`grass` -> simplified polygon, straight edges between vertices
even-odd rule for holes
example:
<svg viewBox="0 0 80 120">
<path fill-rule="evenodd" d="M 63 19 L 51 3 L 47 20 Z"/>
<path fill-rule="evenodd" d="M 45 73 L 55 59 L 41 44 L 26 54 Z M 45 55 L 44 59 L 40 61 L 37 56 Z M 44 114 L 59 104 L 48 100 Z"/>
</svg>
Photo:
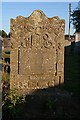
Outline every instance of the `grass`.
<svg viewBox="0 0 80 120">
<path fill-rule="evenodd" d="M 79 97 L 80 87 L 80 70 L 79 72 L 80 64 L 80 54 L 76 54 L 72 53 L 71 54 L 65 55 L 65 68 L 64 70 L 65 74 L 64 81 L 65 79 L 64 87 L 62 88 L 60 87 L 61 90 L 66 91 L 73 94 L 72 96 L 69 94 L 68 94 L 70 98 L 69 98 L 62 96 L 63 97 L 57 96 L 59 97 L 55 96 L 53 97 L 48 99 L 48 97 L 47 96 L 42 98 L 39 96 L 27 96 L 27 98 L 25 98 L 25 102 L 20 102 L 24 99 L 22 98 L 18 99 L 18 96 L 15 96 L 15 93 L 10 93 L 8 97 L 8 100 L 6 100 L 4 105 L 3 106 L 3 119 L 1 120 L 23 120 L 27 119 L 28 120 L 28 117 L 32 117 L 36 118 L 35 116 L 37 115 L 37 120 L 40 117 L 42 117 L 46 119 L 51 117 L 52 115 L 52 119 L 54 119 L 58 117 L 59 120 L 61 116 L 64 120 L 67 116 L 68 119 L 72 118 L 76 118 L 76 120 L 79 116 L 79 110 L 78 106 L 80 106 L 80 104 L 77 102 Z M 3 79 L 6 79 L 9 83 L 9 76 L 6 74 L 4 74 L 3 77 Z M 41 110 L 42 111 L 38 111 L 37 107 L 42 107 Z M 20 103 L 16 101 L 18 101 L 19 99 Z M 74 99 L 75 97 L 76 101 Z M 44 98 L 44 102 L 43 100 Z M 65 95 L 65 92 L 64 93 Z M 37 109 L 34 109 L 35 108 Z"/>
<path fill-rule="evenodd" d="M 3 52 L 2 55 L 3 58 L 10 58 L 10 54 L 7 54 Z"/>
<path fill-rule="evenodd" d="M 10 50 L 6 50 L 2 51 L 2 57 L 5 58 L 10 58 Z"/>
</svg>

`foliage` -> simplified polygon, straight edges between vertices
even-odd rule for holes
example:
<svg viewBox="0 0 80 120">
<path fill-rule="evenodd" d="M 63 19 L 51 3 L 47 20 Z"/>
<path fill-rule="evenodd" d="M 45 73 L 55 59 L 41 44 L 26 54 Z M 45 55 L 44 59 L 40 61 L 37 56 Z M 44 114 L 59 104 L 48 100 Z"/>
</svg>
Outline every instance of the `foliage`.
<svg viewBox="0 0 80 120">
<path fill-rule="evenodd" d="M 4 38 L 10 38 L 10 32 L 7 34 L 4 30 L 0 30 L 0 36 L 2 36 Z"/>
<path fill-rule="evenodd" d="M 2 55 L 2 57 L 6 58 L 10 58 L 10 54 L 7 54 L 3 52 Z"/>
<path fill-rule="evenodd" d="M 2 81 L 4 81 L 9 82 L 10 78 L 10 75 L 9 74 L 4 72 L 2 75 Z"/>
<path fill-rule="evenodd" d="M 22 116 L 21 112 L 23 112 L 23 107 L 22 107 L 25 102 L 25 96 L 23 96 L 17 95 L 17 94 L 16 90 L 17 92 L 16 88 L 14 91 L 11 91 L 7 94 L 6 94 L 4 99 L 2 103 L 3 103 L 2 106 L 3 104 L 2 108 L 3 112 L 2 110 L 3 114 L 3 117 L 2 115 L 3 120 L 5 119 L 5 120 L 9 119 L 7 120 L 11 119 L 9 120 L 13 119 L 17 119 L 18 115 L 20 117 L 21 114 Z M 7 115 L 7 119 L 6 117 Z M 21 105 L 22 105 L 22 106 L 21 107 Z"/>
<path fill-rule="evenodd" d="M 7 37 L 7 33 L 3 30 L 2 31 L 2 37 L 5 38 Z"/>
<path fill-rule="evenodd" d="M 9 86 L 10 82 L 9 84 L 10 76 L 7 72 L 5 74 L 5 71 L 2 75 L 2 99 L 4 100 L 7 95 L 8 95 L 9 91 L 9 88 L 10 84 Z"/>
<path fill-rule="evenodd" d="M 14 91 L 10 91 L 10 92 L 5 98 L 4 103 L 6 103 L 6 101 L 10 101 L 11 104 L 10 107 L 11 105 L 14 106 L 17 104 L 26 102 L 25 101 L 25 96 L 22 96 L 18 95 L 16 91 L 18 90 L 15 89 Z"/>
<path fill-rule="evenodd" d="M 72 19 L 71 19 L 75 29 L 76 29 L 76 32 L 80 32 L 80 9 L 78 7 L 77 9 L 73 11 L 71 15 L 72 17 Z"/>
</svg>

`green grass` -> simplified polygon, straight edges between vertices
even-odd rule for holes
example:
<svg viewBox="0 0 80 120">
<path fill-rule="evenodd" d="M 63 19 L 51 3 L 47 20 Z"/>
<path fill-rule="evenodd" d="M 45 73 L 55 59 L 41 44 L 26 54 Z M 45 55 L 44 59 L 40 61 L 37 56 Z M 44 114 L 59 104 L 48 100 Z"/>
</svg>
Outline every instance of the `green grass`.
<svg viewBox="0 0 80 120">
<path fill-rule="evenodd" d="M 7 54 L 3 52 L 2 55 L 2 57 L 6 58 L 10 58 L 10 54 Z"/>
<path fill-rule="evenodd" d="M 2 57 L 5 58 L 10 58 L 10 50 L 6 50 L 2 51 Z"/>
<path fill-rule="evenodd" d="M 37 98 L 36 100 L 37 95 L 35 98 L 30 96 L 29 96 L 24 100 L 26 100 L 25 102 L 21 102 L 22 100 L 22 98 L 18 99 L 18 97 L 17 95 L 16 97 L 14 93 L 9 94 L 8 99 L 9 100 L 4 102 L 6 102 L 3 107 L 3 120 L 11 119 L 14 120 L 19 120 L 17 119 L 21 120 L 23 119 L 23 120 L 27 119 L 28 120 L 27 117 L 28 116 L 32 117 L 34 115 L 38 115 L 35 113 L 35 109 L 33 109 L 33 111 L 32 112 L 32 108 L 35 108 L 34 106 L 40 105 L 44 106 L 43 108 L 44 110 L 40 115 L 43 115 L 43 118 L 46 112 L 46 118 L 49 117 L 49 112 L 52 116 L 55 110 L 56 116 L 57 118 L 58 116 L 57 110 L 60 109 L 58 113 L 61 113 L 61 117 L 68 117 L 70 118 L 72 116 L 73 117 L 78 118 L 80 116 L 78 112 L 80 110 L 76 107 L 80 106 L 78 102 L 77 102 L 72 98 L 76 98 L 78 100 L 80 92 L 80 69 L 79 71 L 80 65 L 80 54 L 69 54 L 65 56 L 65 72 L 64 70 L 65 74 L 65 79 L 64 79 L 65 81 L 63 88 L 60 88 L 64 91 L 65 90 L 73 93 L 73 97 L 72 95 L 70 100 L 70 98 L 68 99 L 64 98 L 62 101 L 62 98 L 61 98 L 63 105 L 64 103 L 63 107 L 62 106 L 60 100 L 57 96 L 53 98 L 51 102 L 51 98 L 49 101 L 46 102 L 44 99 L 44 102 L 41 103 L 41 98 Z M 6 79 L 8 82 L 9 80 L 9 75 L 5 73 L 2 77 L 4 81 Z M 29 114 L 28 110 L 30 109 L 31 106 L 31 111 Z M 58 101 L 56 102 L 53 100 L 57 100 L 59 99 L 59 103 Z M 60 110 L 61 110 L 60 108 L 65 108 L 63 109 L 62 109 L 62 113 Z M 20 103 L 19 105 L 19 102 L 17 102 L 19 99 Z M 46 100 L 49 98 L 45 97 Z M 45 111 L 48 109 L 48 112 Z M 65 105 L 65 101 L 66 99 L 66 103 Z M 55 118 L 53 115 L 53 119 Z M 63 114 L 66 113 L 66 115 Z M 70 117 L 70 114 L 71 113 L 71 116 Z M 39 112 L 38 109 L 37 111 Z M 11 98 L 11 102 L 10 100 Z M 39 117 L 39 115 L 37 116 Z M 7 115 L 7 119 L 6 117 Z M 55 99 L 56 98 L 58 99 Z M 30 107 L 29 106 L 30 104 Z"/>
</svg>

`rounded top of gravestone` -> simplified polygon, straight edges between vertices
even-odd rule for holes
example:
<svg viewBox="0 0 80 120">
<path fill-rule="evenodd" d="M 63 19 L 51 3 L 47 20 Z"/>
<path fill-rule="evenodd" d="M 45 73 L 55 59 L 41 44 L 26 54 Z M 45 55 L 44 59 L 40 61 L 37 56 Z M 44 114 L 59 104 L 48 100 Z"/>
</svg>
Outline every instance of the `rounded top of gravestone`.
<svg viewBox="0 0 80 120">
<path fill-rule="evenodd" d="M 31 15 L 31 16 L 36 17 L 42 17 L 42 16 L 46 17 L 46 15 L 42 12 L 44 11 L 38 10 L 34 10 Z"/>
<path fill-rule="evenodd" d="M 34 10 L 30 16 L 29 17 L 17 16 L 16 19 L 13 19 L 12 17 L 11 22 L 15 22 L 24 21 L 26 19 L 32 21 L 34 21 L 37 25 L 37 23 L 41 22 L 45 21 L 43 22 L 47 21 L 47 22 L 51 21 L 55 22 L 53 21 L 65 21 L 61 19 L 57 16 L 56 16 L 49 18 L 46 16 L 42 10 Z"/>
<path fill-rule="evenodd" d="M 30 17 L 32 19 L 37 22 L 41 22 L 43 20 L 48 19 L 47 16 L 43 13 L 44 12 L 40 10 L 37 10 L 33 11 L 33 12 Z"/>
</svg>

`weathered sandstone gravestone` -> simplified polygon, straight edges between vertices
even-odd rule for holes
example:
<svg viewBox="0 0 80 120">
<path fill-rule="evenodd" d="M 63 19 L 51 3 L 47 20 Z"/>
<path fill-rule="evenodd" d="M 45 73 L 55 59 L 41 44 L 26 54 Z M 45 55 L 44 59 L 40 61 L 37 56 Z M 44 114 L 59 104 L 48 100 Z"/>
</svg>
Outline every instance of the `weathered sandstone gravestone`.
<svg viewBox="0 0 80 120">
<path fill-rule="evenodd" d="M 64 23 L 65 25 L 64 20 L 60 20 L 58 17 L 48 18 L 47 17 L 42 11 L 38 10 L 36 10 L 27 18 L 20 16 L 19 16 L 15 19 L 11 19 L 11 52 L 10 61 L 11 61 L 10 65 L 11 69 L 10 78 L 10 87 L 12 90 L 16 89 L 20 91 L 18 92 L 24 93 L 28 93 L 32 92 L 36 89 L 40 89 L 57 86 L 58 85 L 63 83 L 64 81 Z"/>
</svg>

